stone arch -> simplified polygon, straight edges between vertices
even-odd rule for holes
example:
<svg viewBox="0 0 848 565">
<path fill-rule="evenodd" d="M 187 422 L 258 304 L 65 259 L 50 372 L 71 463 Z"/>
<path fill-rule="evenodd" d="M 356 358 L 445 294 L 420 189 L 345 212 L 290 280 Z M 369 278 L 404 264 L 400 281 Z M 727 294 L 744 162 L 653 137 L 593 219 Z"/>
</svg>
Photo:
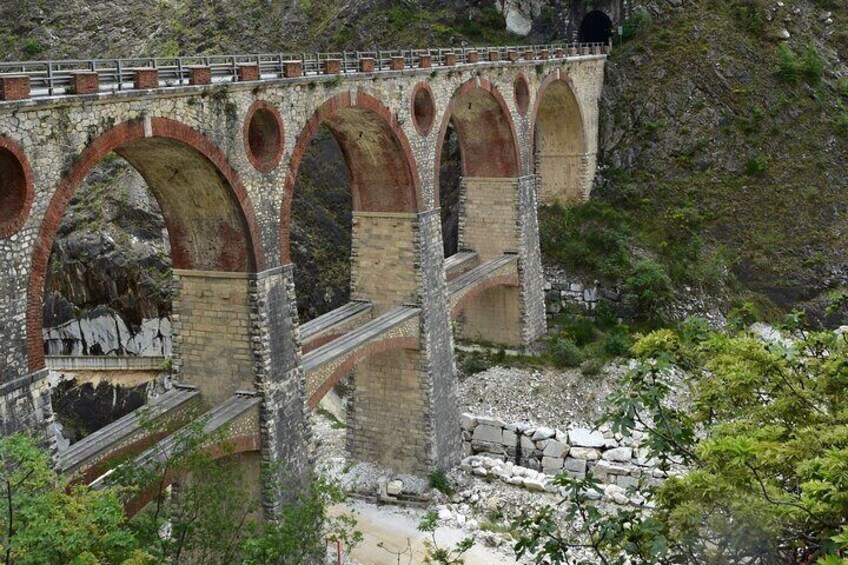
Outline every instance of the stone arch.
<svg viewBox="0 0 848 565">
<path fill-rule="evenodd" d="M 458 134 L 462 163 L 463 175 L 467 177 L 498 177 L 513 178 L 521 175 L 521 161 L 514 121 L 508 106 L 500 92 L 488 80 L 476 78 L 463 83 L 457 90 L 447 108 L 441 123 L 436 151 L 435 174 L 438 179 L 441 162 L 442 149 L 448 127 L 453 122 Z M 436 206 L 440 205 L 438 191 L 436 197 Z"/>
<path fill-rule="evenodd" d="M 76 190 L 96 164 L 111 152 L 117 153 L 139 171 L 159 203 L 169 234 L 174 268 L 203 271 L 252 272 L 264 269 L 264 262 L 254 209 L 246 190 L 222 151 L 198 131 L 176 121 L 156 117 L 124 122 L 110 129 L 88 145 L 68 172 L 64 174 L 47 208 L 34 249 L 27 298 L 27 319 L 28 361 L 30 372 L 44 368 L 44 356 L 41 331 L 44 284 L 53 242 L 63 215 Z"/>
<path fill-rule="evenodd" d="M 280 225 L 282 263 L 286 264 L 291 261 L 290 246 L 291 211 L 293 194 L 299 166 L 308 145 L 322 124 L 326 124 L 341 147 L 350 178 L 354 211 L 415 213 L 424 208 L 420 185 L 411 146 L 394 114 L 379 100 L 361 91 L 342 93 L 328 100 L 315 111 L 300 133 L 290 159 Z"/>
<path fill-rule="evenodd" d="M 585 156 L 588 150 L 583 114 L 570 79 L 566 74 L 554 73 L 544 79 L 538 90 L 532 116 L 532 138 L 534 142 L 534 156 L 536 163 L 536 173 L 539 177 L 540 199 L 542 203 L 580 199 L 585 198 L 587 189 Z"/>
<path fill-rule="evenodd" d="M 420 346 L 417 337 L 395 337 L 377 341 L 357 350 L 345 359 L 309 398 L 307 404 L 310 411 L 314 411 L 322 398 L 358 364 L 371 356 L 390 351 L 401 350 L 418 350 Z"/>
<path fill-rule="evenodd" d="M 454 304 L 451 307 L 450 313 L 451 319 L 455 319 L 467 306 L 475 301 L 480 296 L 491 289 L 498 287 L 520 287 L 520 282 L 517 275 L 502 275 L 501 276 L 493 277 L 474 287 L 465 294 Z"/>
<path fill-rule="evenodd" d="M 204 447 L 203 451 L 211 457 L 213 461 L 228 457 L 246 453 L 261 454 L 261 439 L 258 433 L 254 434 L 244 434 L 225 439 L 215 444 Z M 135 497 L 126 502 L 124 508 L 128 519 L 132 518 L 148 504 L 156 498 L 160 490 L 171 486 L 178 478 L 184 474 L 184 470 L 178 469 L 169 469 L 161 481 L 142 491 Z"/>
<path fill-rule="evenodd" d="M 6 238 L 17 232 L 24 224 L 29 214 L 34 194 L 32 169 L 24 152 L 16 142 L 4 136 L 0 136 L 0 238 Z"/>
<path fill-rule="evenodd" d="M 596 9 L 586 14 L 581 22 L 579 32 L 579 41 L 586 43 L 599 43 L 608 44 L 613 32 L 613 25 L 611 17 L 604 10 Z"/>
</svg>

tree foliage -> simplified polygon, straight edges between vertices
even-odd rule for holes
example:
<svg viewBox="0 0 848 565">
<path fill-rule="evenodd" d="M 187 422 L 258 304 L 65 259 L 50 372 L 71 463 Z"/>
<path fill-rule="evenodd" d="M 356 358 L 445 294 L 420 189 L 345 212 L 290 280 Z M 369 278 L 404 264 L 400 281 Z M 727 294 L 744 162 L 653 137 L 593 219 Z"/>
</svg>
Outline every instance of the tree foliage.
<svg viewBox="0 0 848 565">
<path fill-rule="evenodd" d="M 672 462 L 685 464 L 689 471 L 647 491 L 654 510 L 630 508 L 611 514 L 600 513 L 586 498 L 587 491 L 601 489 L 592 479 L 575 480 L 563 475 L 557 479 L 567 492 L 559 510 L 549 508 L 516 524 L 523 533 L 515 549 L 521 555 L 535 555 L 537 563 L 563 563 L 588 550 L 603 563 L 796 563 L 848 563 L 848 338 L 845 334 L 808 330 L 798 314 L 789 317 L 780 337 L 766 339 L 752 332 L 710 332 L 704 321 L 688 320 L 678 331 L 660 330 L 639 338 L 632 351 L 638 362 L 610 400 L 612 406 L 606 419 L 616 431 L 627 435 L 637 429 L 646 431 L 642 446 L 666 469 Z M 568 533 L 561 517 L 582 523 L 581 531 Z"/>
</svg>

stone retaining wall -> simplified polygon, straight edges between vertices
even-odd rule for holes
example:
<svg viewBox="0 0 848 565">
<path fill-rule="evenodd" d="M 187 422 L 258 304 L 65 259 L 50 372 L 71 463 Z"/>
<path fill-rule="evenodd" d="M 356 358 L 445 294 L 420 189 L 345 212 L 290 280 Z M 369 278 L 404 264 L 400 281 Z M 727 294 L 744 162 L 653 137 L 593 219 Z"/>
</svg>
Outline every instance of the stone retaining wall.
<svg viewBox="0 0 848 565">
<path fill-rule="evenodd" d="M 498 418 L 463 414 L 461 420 L 464 456 L 500 460 L 510 464 L 500 467 L 503 475 L 507 467 L 519 466 L 551 476 L 566 472 L 577 478 L 585 478 L 587 473 L 601 482 L 626 488 L 656 485 L 668 475 L 658 467 L 658 462 L 648 457 L 647 449 L 640 446 L 642 432 L 634 432 L 632 437 L 627 437 L 607 431 L 599 431 L 576 427 L 565 431 L 544 427 L 535 427 L 525 423 L 509 424 Z M 476 468 L 473 458 L 467 463 Z"/>
</svg>

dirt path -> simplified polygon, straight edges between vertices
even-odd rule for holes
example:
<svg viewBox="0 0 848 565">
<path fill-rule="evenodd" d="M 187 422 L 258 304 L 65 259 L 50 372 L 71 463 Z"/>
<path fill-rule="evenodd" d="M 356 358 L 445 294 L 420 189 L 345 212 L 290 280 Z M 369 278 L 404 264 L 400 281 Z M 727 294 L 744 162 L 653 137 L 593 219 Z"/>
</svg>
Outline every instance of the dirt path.
<svg viewBox="0 0 848 565">
<path fill-rule="evenodd" d="M 428 535 L 418 531 L 417 526 L 424 513 L 422 510 L 381 506 L 356 501 L 344 507 L 336 507 L 335 512 L 353 514 L 358 522 L 357 529 L 363 533 L 364 541 L 353 551 L 352 560 L 363 565 L 407 565 L 423 563 L 425 551 L 424 542 Z M 465 556 L 465 565 L 513 565 L 518 563 L 513 557 L 477 544 Z M 440 527 L 436 530 L 437 541 L 441 547 L 452 547 L 466 537 L 466 533 L 456 528 Z M 400 558 L 386 549 L 397 552 L 407 550 Z M 387 549 L 377 546 L 381 541 Z"/>
</svg>

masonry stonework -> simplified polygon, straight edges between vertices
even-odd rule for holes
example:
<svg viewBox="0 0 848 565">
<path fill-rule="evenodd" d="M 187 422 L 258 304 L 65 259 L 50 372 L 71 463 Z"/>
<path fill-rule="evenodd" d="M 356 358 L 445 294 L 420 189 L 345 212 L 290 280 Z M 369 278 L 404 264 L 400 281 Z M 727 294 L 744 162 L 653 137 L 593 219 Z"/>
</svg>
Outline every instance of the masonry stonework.
<svg viewBox="0 0 848 565">
<path fill-rule="evenodd" d="M 485 88 L 501 97 L 509 126 L 499 134 L 512 136 L 520 162 L 516 176 L 486 185 L 500 190 L 491 210 L 509 220 L 503 233 L 481 213 L 466 228 L 466 241 L 486 261 L 508 251 L 518 252 L 518 272 L 502 282 L 519 289 L 520 341 L 527 344 L 544 330 L 541 271 L 539 266 L 534 181 L 536 158 L 533 139 L 537 111 L 520 112 L 512 90 L 519 75 L 527 80 L 530 108 L 536 108 L 542 82 L 566 78 L 579 112 L 585 141 L 580 173 L 584 188 L 591 184 L 597 150 L 598 106 L 605 56 L 593 55 L 564 59 L 460 62 L 449 67 L 411 68 L 336 76 L 302 75 L 289 63 L 288 78 L 221 84 L 198 84 L 167 87 L 149 73 L 140 73 L 139 90 L 0 101 L 0 136 L 22 148 L 32 173 L 31 203 L 13 232 L 0 235 L 0 325 L 3 434 L 26 429 L 45 433 L 53 417 L 45 377 L 41 322 L 43 283 L 55 229 L 76 186 L 98 161 L 114 150 L 144 172 L 163 203 L 176 268 L 191 272 L 179 274 L 176 310 L 179 317 L 174 365 L 186 381 L 195 382 L 212 405 L 240 389 L 256 390 L 262 397 L 259 422 L 263 460 L 287 467 L 286 477 L 304 477 L 310 465 L 308 419 L 304 373 L 283 211 L 291 198 L 292 163 L 300 138 L 319 108 L 335 110 L 343 100 L 352 111 L 337 113 L 335 125 L 347 132 L 387 135 L 402 163 L 372 163 L 376 172 L 384 165 L 410 182 L 416 202 L 404 195 L 407 212 L 381 215 L 362 211 L 354 219 L 354 294 L 373 300 L 375 320 L 392 307 L 408 302 L 419 307 L 415 348 L 376 351 L 356 366 L 357 393 L 364 402 L 385 402 L 387 411 L 402 405 L 396 398 L 409 399 L 418 436 L 413 445 L 388 447 L 408 468 L 423 471 L 455 462 L 459 454 L 450 298 L 443 268 L 437 168 L 441 129 L 418 130 L 412 101 L 416 87 L 424 81 L 432 95 L 436 124 L 444 123 L 447 110 L 461 89 Z M 258 171 L 247 154 L 243 134 L 246 115 L 257 101 L 277 111 L 283 124 L 279 165 Z M 282 493 L 266 495 L 266 511 L 273 513 L 282 499 Z M 394 396 L 386 375 L 399 372 Z M 465 292 L 467 305 L 483 294 Z M 469 190 L 468 210 L 479 204 Z M 378 188 L 394 195 L 389 183 Z"/>
</svg>

